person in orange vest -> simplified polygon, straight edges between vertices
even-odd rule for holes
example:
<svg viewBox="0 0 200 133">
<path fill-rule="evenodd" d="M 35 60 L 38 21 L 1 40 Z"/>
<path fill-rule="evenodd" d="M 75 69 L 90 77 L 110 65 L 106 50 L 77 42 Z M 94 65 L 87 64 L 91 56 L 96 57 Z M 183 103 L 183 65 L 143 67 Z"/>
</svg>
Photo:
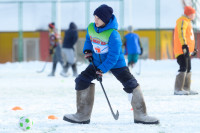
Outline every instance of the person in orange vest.
<svg viewBox="0 0 200 133">
<path fill-rule="evenodd" d="M 174 95 L 193 95 L 198 94 L 197 92 L 190 89 L 191 81 L 191 56 L 195 56 L 197 54 L 197 50 L 195 48 L 195 40 L 192 26 L 191 21 L 194 20 L 195 16 L 195 9 L 190 6 L 185 6 L 184 11 L 184 15 L 179 18 L 178 19 L 176 22 L 176 26 L 174 32 L 174 54 L 180 67 L 178 71 L 179 72 L 177 76 L 176 76 L 174 92 Z"/>
</svg>

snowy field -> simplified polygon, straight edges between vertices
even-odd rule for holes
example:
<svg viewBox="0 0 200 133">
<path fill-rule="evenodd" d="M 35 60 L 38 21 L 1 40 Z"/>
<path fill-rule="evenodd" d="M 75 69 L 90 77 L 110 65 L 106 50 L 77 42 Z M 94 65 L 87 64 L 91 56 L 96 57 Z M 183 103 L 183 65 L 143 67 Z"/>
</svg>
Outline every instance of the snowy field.
<svg viewBox="0 0 200 133">
<path fill-rule="evenodd" d="M 113 118 L 100 85 L 96 80 L 96 89 L 94 106 L 91 119 L 91 123 L 87 125 L 72 124 L 62 120 L 64 114 L 69 113 L 75 113 L 76 109 L 76 97 L 74 88 L 75 84 L 71 69 L 70 69 L 68 78 L 64 78 L 59 75 L 61 69 L 60 65 L 58 65 L 55 77 L 47 77 L 51 70 L 51 63 L 48 63 L 44 73 L 37 73 L 36 71 L 42 69 L 44 62 L 36 61 L 32 62 L 12 63 L 0 64 L 0 133 L 19 133 L 23 132 L 18 126 L 18 121 L 21 116 L 28 116 L 33 120 L 34 124 L 31 130 L 26 132 L 35 133 L 106 133 L 200 133 L 200 95 L 192 96 L 177 96 L 173 95 L 174 83 L 178 68 L 176 60 L 164 60 L 160 61 L 150 60 L 142 60 L 141 65 L 142 67 L 140 76 L 135 73 L 139 71 L 139 65 L 138 63 L 132 71 L 133 74 L 140 84 L 146 102 L 148 114 L 157 117 L 160 121 L 160 125 L 150 125 L 134 124 L 133 119 L 133 114 L 131 110 L 131 106 L 126 93 L 123 91 L 122 86 L 115 78 L 112 74 L 107 74 L 103 75 L 103 84 L 114 111 L 119 110 L 119 118 L 116 122 Z M 192 59 L 192 84 L 191 88 L 200 92 L 200 59 Z M 78 64 L 78 71 L 80 72 L 86 68 L 87 64 Z M 24 110 L 14 111 L 11 109 L 16 106 L 20 106 Z M 47 119 L 49 115 L 54 115 L 59 118 L 56 120 Z"/>
</svg>

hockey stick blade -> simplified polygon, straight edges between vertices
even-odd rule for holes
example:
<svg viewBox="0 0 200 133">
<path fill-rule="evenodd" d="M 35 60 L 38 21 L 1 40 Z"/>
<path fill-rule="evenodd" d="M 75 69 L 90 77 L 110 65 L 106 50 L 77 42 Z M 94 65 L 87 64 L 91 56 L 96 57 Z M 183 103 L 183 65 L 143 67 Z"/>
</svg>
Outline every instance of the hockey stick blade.
<svg viewBox="0 0 200 133">
<path fill-rule="evenodd" d="M 119 114 L 118 109 L 115 115 L 113 111 L 112 114 L 115 120 L 118 120 L 119 116 Z"/>
<path fill-rule="evenodd" d="M 114 114 L 114 113 L 108 98 L 104 88 L 102 82 L 100 82 L 101 86 L 107 101 L 112 114 L 115 120 L 118 120 L 119 116 L 119 114 L 118 109 L 116 114 Z"/>
<path fill-rule="evenodd" d="M 47 56 L 46 59 L 45 63 L 43 67 L 40 71 L 37 71 L 37 73 L 42 73 L 45 69 L 49 59 L 50 59 L 50 56 Z"/>
<path fill-rule="evenodd" d="M 41 73 L 45 70 L 47 63 L 48 62 L 46 62 L 42 69 L 43 70 L 37 71 L 37 73 Z"/>
<path fill-rule="evenodd" d="M 140 75 L 140 72 L 136 72 L 137 75 Z"/>
</svg>

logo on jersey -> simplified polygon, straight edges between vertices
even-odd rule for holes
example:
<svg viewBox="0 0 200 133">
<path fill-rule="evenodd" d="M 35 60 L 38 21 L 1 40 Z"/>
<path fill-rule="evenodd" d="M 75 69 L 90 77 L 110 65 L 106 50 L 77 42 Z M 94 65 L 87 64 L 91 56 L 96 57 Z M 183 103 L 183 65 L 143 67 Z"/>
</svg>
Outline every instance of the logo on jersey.
<svg viewBox="0 0 200 133">
<path fill-rule="evenodd" d="M 108 52 L 108 46 L 107 42 L 105 42 L 101 40 L 98 38 L 92 38 L 90 35 L 90 39 L 93 46 L 93 50 L 96 52 L 94 53 L 103 54 Z"/>
</svg>

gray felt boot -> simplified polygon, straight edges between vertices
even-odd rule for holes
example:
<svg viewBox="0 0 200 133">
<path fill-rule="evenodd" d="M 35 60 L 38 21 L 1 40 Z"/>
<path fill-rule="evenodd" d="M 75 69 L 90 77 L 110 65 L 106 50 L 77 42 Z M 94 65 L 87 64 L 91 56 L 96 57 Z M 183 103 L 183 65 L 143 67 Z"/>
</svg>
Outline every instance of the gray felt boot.
<svg viewBox="0 0 200 133">
<path fill-rule="evenodd" d="M 189 92 L 189 95 L 196 95 L 199 93 L 197 92 L 193 90 L 192 91 L 190 87 L 191 85 L 191 72 L 190 72 L 186 74 L 184 86 L 184 90 Z"/>
<path fill-rule="evenodd" d="M 77 112 L 74 114 L 68 114 L 64 115 L 63 120 L 73 123 L 84 124 L 88 124 L 90 123 L 90 119 L 92 111 L 94 100 L 95 84 L 91 84 L 87 89 L 83 90 L 77 91 L 76 96 L 77 94 Z"/>
<path fill-rule="evenodd" d="M 174 94 L 175 95 L 189 95 L 189 92 L 184 90 L 183 87 L 185 83 L 186 73 L 187 72 L 180 72 L 176 77 L 175 83 Z"/>
<path fill-rule="evenodd" d="M 133 108 L 134 117 L 134 121 L 135 123 L 148 124 L 159 124 L 159 120 L 157 118 L 149 116 L 147 114 L 145 102 L 141 91 L 140 86 L 138 86 L 133 90 L 132 95 L 133 93 L 131 104 Z"/>
</svg>

